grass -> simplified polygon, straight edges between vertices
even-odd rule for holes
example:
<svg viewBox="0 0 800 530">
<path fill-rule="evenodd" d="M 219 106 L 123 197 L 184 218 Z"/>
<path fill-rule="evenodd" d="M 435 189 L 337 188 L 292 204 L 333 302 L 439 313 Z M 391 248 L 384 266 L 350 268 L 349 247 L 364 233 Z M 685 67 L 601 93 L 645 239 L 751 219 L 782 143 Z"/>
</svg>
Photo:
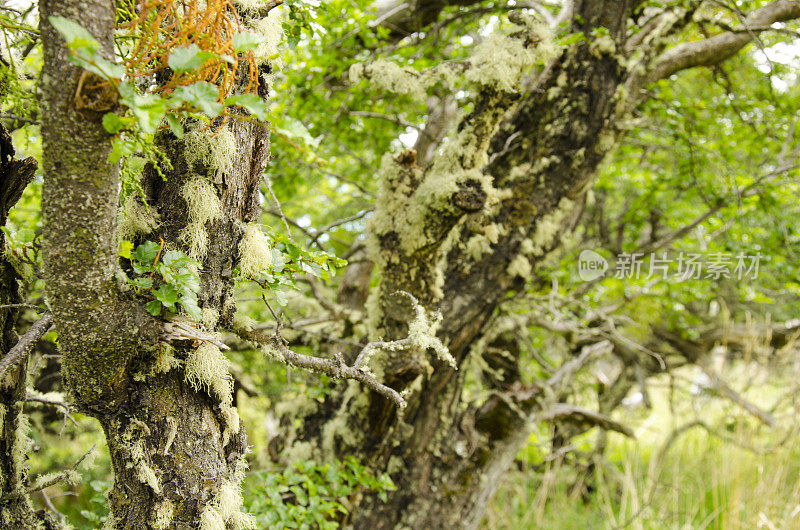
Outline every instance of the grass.
<svg viewBox="0 0 800 530">
<path fill-rule="evenodd" d="M 779 424 L 770 429 L 731 403 L 709 396 L 692 396 L 688 391 L 689 381 L 673 381 L 650 388 L 653 410 L 626 412 L 618 417 L 638 424 L 636 441 L 609 434 L 604 458 L 596 458 L 595 472 L 588 477 L 563 459 L 544 464 L 541 455 L 529 448 L 518 456 L 519 468 L 511 472 L 489 506 L 482 527 L 489 529 L 642 529 L 800 529 L 800 437 L 797 433 L 797 415 L 793 408 L 775 414 Z M 765 406 L 774 404 L 788 387 L 777 383 L 766 385 L 765 380 L 745 393 L 748 400 Z M 587 435 L 580 448 L 589 447 L 598 435 L 594 432 Z"/>
</svg>

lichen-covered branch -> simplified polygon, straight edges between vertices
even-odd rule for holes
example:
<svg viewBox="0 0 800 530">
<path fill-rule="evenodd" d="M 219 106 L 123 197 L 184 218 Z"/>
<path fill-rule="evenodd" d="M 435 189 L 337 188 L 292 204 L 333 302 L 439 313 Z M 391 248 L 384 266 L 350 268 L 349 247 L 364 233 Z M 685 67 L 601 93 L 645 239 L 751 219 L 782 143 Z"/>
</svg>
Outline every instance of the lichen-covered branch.
<svg viewBox="0 0 800 530">
<path fill-rule="evenodd" d="M 40 338 L 51 328 L 52 320 L 52 314 L 48 312 L 38 319 L 19 340 L 15 346 L 8 352 L 4 355 L 0 361 L 0 380 L 4 380 L 5 376 L 22 361 L 26 359 Z"/>
<path fill-rule="evenodd" d="M 710 66 L 722 62 L 731 57 L 755 38 L 757 33 L 769 28 L 774 23 L 800 18 L 800 2 L 792 0 L 777 0 L 753 12 L 744 19 L 742 31 L 726 32 L 704 40 L 679 44 L 663 53 L 648 77 L 648 82 L 652 82 L 669 76 L 682 70 L 699 66 Z"/>
<path fill-rule="evenodd" d="M 342 355 L 338 353 L 332 358 L 321 358 L 302 354 L 292 351 L 278 334 L 269 335 L 250 329 L 240 327 L 234 330 L 238 335 L 246 340 L 256 342 L 273 358 L 292 366 L 318 373 L 324 374 L 336 379 L 350 379 L 358 381 L 375 392 L 387 398 L 401 409 L 406 407 L 406 402 L 401 393 L 379 382 L 374 375 L 364 367 L 365 361 L 372 352 L 379 349 L 398 349 L 410 346 L 412 341 L 408 338 L 395 341 L 384 341 L 372 342 L 365 345 L 356 361 L 352 366 L 348 366 L 345 362 Z"/>
</svg>

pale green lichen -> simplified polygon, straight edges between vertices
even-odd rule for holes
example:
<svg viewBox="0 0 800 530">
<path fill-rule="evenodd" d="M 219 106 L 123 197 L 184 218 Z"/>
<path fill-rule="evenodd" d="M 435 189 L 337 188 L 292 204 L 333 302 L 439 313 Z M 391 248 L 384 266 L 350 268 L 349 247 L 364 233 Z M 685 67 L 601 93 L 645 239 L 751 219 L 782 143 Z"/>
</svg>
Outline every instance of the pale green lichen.
<svg viewBox="0 0 800 530">
<path fill-rule="evenodd" d="M 409 325 L 408 336 L 413 346 L 422 351 L 432 349 L 438 358 L 442 361 L 450 364 L 452 368 L 457 369 L 457 365 L 455 360 L 449 350 L 436 335 L 436 333 L 442 321 L 442 316 L 439 314 L 432 318 L 428 315 L 426 310 L 421 305 L 417 304 L 415 308 L 415 317 Z"/>
<path fill-rule="evenodd" d="M 157 476 L 149 464 L 144 438 L 141 434 L 137 434 L 137 431 L 144 430 L 146 434 L 149 430 L 145 424 L 138 420 L 134 419 L 126 428 L 122 435 L 122 446 L 128 449 L 131 461 L 128 465 L 134 467 L 137 479 L 142 483 L 147 485 L 157 494 L 161 495 L 161 487 Z"/>
<path fill-rule="evenodd" d="M 523 254 L 518 254 L 507 267 L 507 273 L 512 277 L 518 276 L 526 280 L 530 278 L 532 267 L 527 258 Z"/>
<path fill-rule="evenodd" d="M 118 236 L 118 240 L 132 240 L 135 236 L 149 234 L 159 226 L 159 218 L 158 213 L 141 202 L 139 198 L 135 196 L 128 196 L 119 211 Z"/>
<path fill-rule="evenodd" d="M 221 405 L 231 407 L 232 401 L 233 381 L 229 371 L 230 362 L 213 343 L 203 342 L 196 350 L 188 355 L 185 364 L 185 379 L 196 391 L 205 390 L 216 397 Z"/>
<path fill-rule="evenodd" d="M 285 37 L 283 29 L 283 10 L 280 6 L 269 11 L 268 16 L 252 20 L 249 25 L 250 29 L 262 37 L 263 40 L 253 52 L 257 60 L 262 61 L 269 61 L 274 70 L 278 70 L 283 66 L 279 58 L 280 47 Z M 264 5 L 258 0 L 236 0 L 242 4 L 259 4 Z"/>
<path fill-rule="evenodd" d="M 208 330 L 213 330 L 219 320 L 220 314 L 219 310 L 213 307 L 209 306 L 204 306 L 202 310 L 202 314 L 201 321 L 204 327 Z"/>
<path fill-rule="evenodd" d="M 165 498 L 156 506 L 152 523 L 152 527 L 156 530 L 165 530 L 169 528 L 172 522 L 174 514 L 174 505 L 170 500 Z"/>
<path fill-rule="evenodd" d="M 169 343 L 163 342 L 160 345 L 160 351 L 156 358 L 156 362 L 154 366 L 155 373 L 165 373 L 175 368 L 179 367 L 183 364 L 182 361 L 175 356 L 175 350 Z"/>
<path fill-rule="evenodd" d="M 242 277 L 247 278 L 255 278 L 261 275 L 272 263 L 272 250 L 267 237 L 262 231 L 260 227 L 257 223 L 252 223 L 244 226 L 244 232 L 239 244 L 239 266 Z"/>
<path fill-rule="evenodd" d="M 608 35 L 601 35 L 594 40 L 590 47 L 590 52 L 597 57 L 604 55 L 613 55 L 616 51 L 616 42 Z"/>
<path fill-rule="evenodd" d="M 232 168 L 237 152 L 236 138 L 229 126 L 225 126 L 216 131 L 195 126 L 184 136 L 184 155 L 189 166 L 192 171 L 205 170 L 201 175 L 213 178 L 217 172 L 229 172 Z"/>
<path fill-rule="evenodd" d="M 11 457 L 14 474 L 12 484 L 20 486 L 24 471 L 24 464 L 27 457 L 33 446 L 33 442 L 28 435 L 30 432 L 30 421 L 27 415 L 20 413 L 17 418 L 17 425 L 13 447 L 11 449 Z"/>
<path fill-rule="evenodd" d="M 479 44 L 470 59 L 471 67 L 464 73 L 467 80 L 480 85 L 489 85 L 506 92 L 519 92 L 522 77 L 529 73 L 535 65 L 541 64 L 555 56 L 558 48 L 554 43 L 551 32 L 547 26 L 537 22 L 532 17 L 524 17 L 524 26 L 513 26 L 510 35 L 495 31 Z M 519 31 L 523 31 L 538 43 L 534 46 L 526 45 L 525 39 L 520 38 Z"/>
<path fill-rule="evenodd" d="M 222 443 L 223 447 L 227 446 L 232 436 L 238 434 L 240 430 L 240 418 L 236 407 L 228 406 L 223 406 L 221 411 L 224 427 L 222 435 Z"/>
<path fill-rule="evenodd" d="M 255 321 L 244 313 L 238 312 L 234 314 L 232 321 L 232 326 L 234 330 L 242 330 L 248 332 L 252 332 L 255 326 Z"/>
<path fill-rule="evenodd" d="M 208 235 L 206 229 L 206 223 L 215 221 L 221 218 L 222 212 L 221 202 L 213 185 L 205 179 L 197 177 L 189 180 L 181 187 L 181 194 L 187 203 L 189 218 L 189 222 L 182 232 L 182 238 L 189 246 L 189 256 L 201 261 L 207 252 L 208 242 Z"/>
<path fill-rule="evenodd" d="M 239 473 L 235 473 L 234 480 L 223 480 L 214 498 L 206 505 L 201 513 L 200 522 L 200 530 L 214 530 L 231 528 L 235 530 L 257 529 L 257 522 L 253 516 L 241 511 L 243 502 L 242 493 L 239 483 L 243 477 L 239 477 Z"/>
<path fill-rule="evenodd" d="M 560 201 L 556 209 L 545 215 L 537 222 L 535 231 L 531 238 L 530 255 L 535 256 L 540 256 L 544 254 L 562 228 L 563 220 L 572 209 L 575 203 L 564 196 Z"/>
<path fill-rule="evenodd" d="M 426 92 L 428 76 L 409 67 L 401 67 L 393 62 L 382 59 L 379 59 L 367 65 L 356 63 L 349 69 L 349 78 L 351 83 L 355 83 L 364 78 L 368 78 L 374 87 L 397 94 L 407 95 L 416 99 L 422 99 Z"/>
</svg>

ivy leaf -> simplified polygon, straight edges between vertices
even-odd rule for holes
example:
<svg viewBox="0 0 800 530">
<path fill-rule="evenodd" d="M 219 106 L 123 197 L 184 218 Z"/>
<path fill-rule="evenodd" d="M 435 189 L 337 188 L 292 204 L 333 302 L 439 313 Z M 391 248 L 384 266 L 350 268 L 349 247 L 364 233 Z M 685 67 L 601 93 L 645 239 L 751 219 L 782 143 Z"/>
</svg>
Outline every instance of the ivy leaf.
<svg viewBox="0 0 800 530">
<path fill-rule="evenodd" d="M 146 310 L 153 316 L 159 316 L 161 313 L 161 302 L 157 300 L 152 300 L 145 305 Z"/>
<path fill-rule="evenodd" d="M 268 117 L 268 108 L 266 103 L 260 97 L 255 94 L 240 94 L 225 98 L 225 106 L 239 106 L 254 116 L 261 121 L 267 121 Z"/>
</svg>

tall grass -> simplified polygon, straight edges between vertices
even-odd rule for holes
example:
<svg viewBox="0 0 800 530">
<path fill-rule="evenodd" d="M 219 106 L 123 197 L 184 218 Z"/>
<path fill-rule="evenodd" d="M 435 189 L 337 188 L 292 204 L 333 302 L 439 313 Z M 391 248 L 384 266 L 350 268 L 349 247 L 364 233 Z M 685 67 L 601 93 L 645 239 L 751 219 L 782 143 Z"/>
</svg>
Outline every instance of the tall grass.
<svg viewBox="0 0 800 530">
<path fill-rule="evenodd" d="M 778 424 L 770 429 L 736 406 L 711 396 L 691 396 L 688 381 L 676 386 L 674 381 L 652 389 L 653 411 L 626 412 L 620 419 L 632 422 L 638 414 L 637 440 L 629 440 L 611 433 L 603 457 L 583 457 L 582 462 L 595 461 L 594 471 L 588 475 L 568 457 L 547 462 L 529 448 L 518 457 L 518 469 L 511 472 L 489 507 L 483 526 L 489 529 L 611 529 L 615 528 L 646 529 L 800 529 L 800 437 L 797 433 L 798 416 L 793 408 L 776 413 Z M 780 385 L 752 385 L 746 395 L 748 399 L 764 406 L 776 403 L 782 393 Z M 589 433 L 584 445 L 589 446 L 598 433 Z"/>
</svg>

